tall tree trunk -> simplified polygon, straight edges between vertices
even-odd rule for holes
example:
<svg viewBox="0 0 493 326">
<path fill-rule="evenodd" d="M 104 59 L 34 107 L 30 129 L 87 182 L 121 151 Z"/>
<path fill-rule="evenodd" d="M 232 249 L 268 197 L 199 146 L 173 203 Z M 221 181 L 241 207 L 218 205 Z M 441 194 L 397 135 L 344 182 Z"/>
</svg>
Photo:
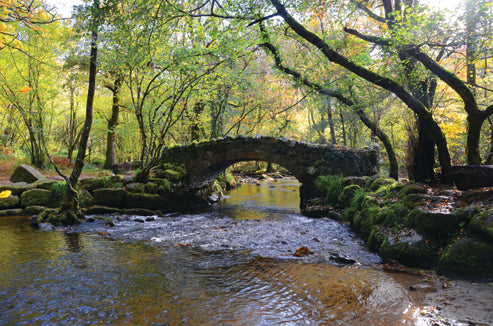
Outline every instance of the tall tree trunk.
<svg viewBox="0 0 493 326">
<path fill-rule="evenodd" d="M 123 78 L 117 77 L 114 82 L 113 87 L 106 87 L 111 90 L 113 94 L 112 99 L 112 111 L 110 119 L 108 121 L 107 142 L 104 169 L 111 169 L 116 163 L 115 149 L 116 139 L 116 134 L 115 129 L 118 125 L 119 121 L 119 115 L 120 107 L 119 102 L 120 98 L 119 98 L 121 86 L 123 82 Z"/>
<path fill-rule="evenodd" d="M 93 7 L 92 16 L 93 21 L 91 37 L 91 46 L 89 71 L 88 92 L 87 96 L 85 121 L 81 135 L 78 150 L 78 154 L 71 174 L 67 181 L 67 191 L 64 199 L 66 208 L 68 208 L 77 213 L 79 212 L 79 205 L 78 194 L 73 187 L 75 186 L 78 181 L 83 169 L 85 156 L 93 119 L 93 108 L 95 92 L 97 68 L 97 59 L 98 49 L 97 44 L 98 36 L 97 27 L 98 29 L 99 0 L 93 0 Z"/>
<path fill-rule="evenodd" d="M 331 104 L 329 100 L 329 102 L 327 106 L 327 115 L 330 132 L 331 138 L 331 144 L 336 144 L 335 128 L 334 123 Z"/>
<path fill-rule="evenodd" d="M 435 178 L 434 166 L 435 162 L 435 141 L 425 124 L 418 116 L 415 121 L 416 141 L 410 145 L 413 146 L 412 153 L 413 154 L 410 160 L 410 165 L 408 168 L 408 174 L 410 179 L 419 182 L 433 182 Z"/>
<path fill-rule="evenodd" d="M 485 164 L 490 165 L 492 165 L 493 163 L 493 122 L 490 118 L 489 120 L 490 126 L 489 125 L 490 133 L 490 137 L 489 152 L 488 152 L 485 160 Z"/>
</svg>

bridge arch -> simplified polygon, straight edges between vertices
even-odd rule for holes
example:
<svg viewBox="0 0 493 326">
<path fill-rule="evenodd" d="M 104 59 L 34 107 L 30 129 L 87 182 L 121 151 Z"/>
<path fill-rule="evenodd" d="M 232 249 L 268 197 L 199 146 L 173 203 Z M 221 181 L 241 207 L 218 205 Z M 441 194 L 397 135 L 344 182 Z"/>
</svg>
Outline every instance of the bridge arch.
<svg viewBox="0 0 493 326">
<path fill-rule="evenodd" d="M 274 163 L 282 166 L 291 172 L 301 184 L 300 193 L 301 199 L 308 198 L 315 193 L 314 181 L 318 175 L 340 174 L 347 176 L 355 176 L 372 175 L 379 172 L 378 157 L 378 149 L 370 148 L 355 151 L 347 148 L 330 145 L 315 145 L 282 138 L 260 136 L 252 137 L 238 136 L 223 138 L 166 148 L 162 151 L 161 162 L 183 164 L 187 171 L 186 181 L 191 188 L 200 188 L 209 184 L 220 174 L 233 164 L 242 161 L 264 161 Z"/>
</svg>

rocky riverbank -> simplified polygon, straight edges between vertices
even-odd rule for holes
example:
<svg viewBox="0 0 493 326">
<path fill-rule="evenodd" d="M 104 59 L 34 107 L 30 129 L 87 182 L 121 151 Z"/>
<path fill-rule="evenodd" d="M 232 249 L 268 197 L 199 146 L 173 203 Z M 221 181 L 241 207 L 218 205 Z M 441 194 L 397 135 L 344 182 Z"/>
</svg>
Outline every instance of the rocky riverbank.
<svg viewBox="0 0 493 326">
<path fill-rule="evenodd" d="M 377 177 L 345 177 L 329 176 L 318 180 L 319 197 L 312 200 L 310 205 L 304 209 L 304 214 L 312 217 L 327 216 L 346 222 L 366 241 L 370 249 L 378 253 L 384 260 L 391 259 L 410 267 L 434 268 L 441 274 L 492 279 L 493 275 L 493 196 L 493 189 L 487 188 L 463 191 L 444 188 L 430 188 L 423 185 L 398 182 L 392 179 Z"/>
</svg>

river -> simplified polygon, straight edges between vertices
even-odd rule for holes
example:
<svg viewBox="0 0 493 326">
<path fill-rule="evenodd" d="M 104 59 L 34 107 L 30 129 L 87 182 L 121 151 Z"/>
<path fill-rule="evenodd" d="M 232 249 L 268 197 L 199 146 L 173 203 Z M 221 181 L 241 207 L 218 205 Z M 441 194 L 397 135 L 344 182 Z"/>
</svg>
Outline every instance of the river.
<svg viewBox="0 0 493 326">
<path fill-rule="evenodd" d="M 409 285 L 419 280 L 415 275 L 385 273 L 378 266 L 380 258 L 369 251 L 358 237 L 346 226 L 329 219 L 310 219 L 299 214 L 298 183 L 294 180 L 258 185 L 244 185 L 229 193 L 224 201 L 199 214 L 173 214 L 140 223 L 141 217 L 131 216 L 115 219 L 115 227 L 105 226 L 102 221 L 86 222 L 75 228 L 49 232 L 32 229 L 26 217 L 0 218 L 0 325 L 416 325 L 416 310 L 420 304 L 415 293 L 408 290 Z M 295 250 L 304 245 L 314 253 L 303 257 L 292 256 Z M 334 255 L 356 261 L 352 264 L 338 264 L 333 259 Z"/>
</svg>

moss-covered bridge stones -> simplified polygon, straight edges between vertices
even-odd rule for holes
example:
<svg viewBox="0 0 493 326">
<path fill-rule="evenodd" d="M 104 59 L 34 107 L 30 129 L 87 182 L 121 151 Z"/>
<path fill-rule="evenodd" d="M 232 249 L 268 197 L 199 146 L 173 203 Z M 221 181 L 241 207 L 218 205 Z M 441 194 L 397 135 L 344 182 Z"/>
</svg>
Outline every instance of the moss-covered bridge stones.
<svg viewBox="0 0 493 326">
<path fill-rule="evenodd" d="M 187 183 L 194 188 L 199 188 L 211 182 L 228 167 L 237 162 L 246 161 L 265 161 L 277 164 L 289 170 L 301 183 L 300 193 L 302 207 L 304 199 L 312 198 L 315 192 L 314 181 L 319 175 L 340 174 L 347 176 L 356 176 L 373 175 L 379 172 L 378 153 L 377 148 L 368 148 L 356 151 L 351 149 L 329 145 L 315 145 L 282 138 L 260 136 L 252 137 L 239 136 L 234 138 L 230 137 L 166 148 L 162 152 L 161 162 L 166 163 L 183 164 L 187 171 Z"/>
</svg>

